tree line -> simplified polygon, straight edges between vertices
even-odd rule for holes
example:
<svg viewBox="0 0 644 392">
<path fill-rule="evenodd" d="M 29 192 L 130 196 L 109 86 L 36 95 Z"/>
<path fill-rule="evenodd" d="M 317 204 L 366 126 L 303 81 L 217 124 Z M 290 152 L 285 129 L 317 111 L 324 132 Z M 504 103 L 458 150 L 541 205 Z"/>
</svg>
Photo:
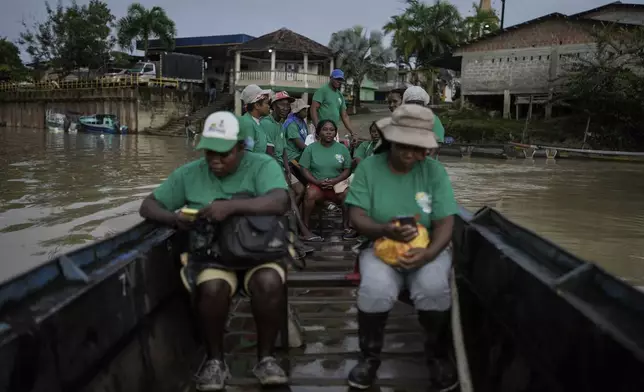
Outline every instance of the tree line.
<svg viewBox="0 0 644 392">
<path fill-rule="evenodd" d="M 113 15 L 107 3 L 99 0 L 91 0 L 87 5 L 80 5 L 74 0 L 67 6 L 60 1 L 55 5 L 45 2 L 46 16 L 44 20 L 31 23 L 23 22 L 24 29 L 17 42 L 31 58 L 37 73 L 39 65 L 55 70 L 61 78 L 80 68 L 97 69 L 104 68 L 110 65 L 127 66 L 127 53 L 115 50 L 117 45 L 131 53 L 138 39 L 142 42 L 146 56 L 150 39 L 159 39 L 165 49 L 172 51 L 176 34 L 175 24 L 161 7 L 155 6 L 148 9 L 139 3 L 133 3 L 128 8 L 126 16 L 118 19 Z M 29 74 L 20 59 L 18 46 L 5 38 L 0 38 L 0 80 L 24 80 Z"/>
</svg>

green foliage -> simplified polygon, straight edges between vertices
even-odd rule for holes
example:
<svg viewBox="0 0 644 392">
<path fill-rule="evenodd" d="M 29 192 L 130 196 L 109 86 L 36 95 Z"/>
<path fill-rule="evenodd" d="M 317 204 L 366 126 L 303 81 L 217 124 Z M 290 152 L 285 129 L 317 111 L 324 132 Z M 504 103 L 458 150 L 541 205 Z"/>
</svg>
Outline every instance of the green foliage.
<svg viewBox="0 0 644 392">
<path fill-rule="evenodd" d="M 382 80 L 386 73 L 386 65 L 393 61 L 394 56 L 391 50 L 384 47 L 383 42 L 383 34 L 379 31 L 371 31 L 369 36 L 363 27 L 359 26 L 352 27 L 354 28 L 342 30 L 332 34 L 329 45 L 341 63 L 346 78 L 353 80 L 353 86 L 354 106 L 360 107 L 360 86 L 365 77 L 375 81 Z"/>
<path fill-rule="evenodd" d="M 106 3 L 99 0 L 91 0 L 89 4 L 80 6 L 74 0 L 67 8 L 60 2 L 54 7 L 45 2 L 47 16 L 44 22 L 37 22 L 29 28 L 24 22 L 25 31 L 20 35 L 20 43 L 32 57 L 35 62 L 47 62 L 49 66 L 59 71 L 62 78 L 73 70 L 81 67 L 98 68 L 104 65 L 109 59 L 109 53 L 114 44 L 114 40 L 111 36 L 111 25 L 115 19 Z"/>
<path fill-rule="evenodd" d="M 437 0 L 432 6 L 419 0 L 406 0 L 407 8 L 399 15 L 392 16 L 389 22 L 383 28 L 386 33 L 393 33 L 392 43 L 400 62 L 414 68 L 428 67 L 430 62 L 448 53 L 462 40 L 462 19 L 456 7 L 452 4 L 443 0 Z"/>
<path fill-rule="evenodd" d="M 128 8 L 127 15 L 119 20 L 116 26 L 118 42 L 121 47 L 132 52 L 134 48 L 134 40 L 141 40 L 143 44 L 143 50 L 147 58 L 150 39 L 158 38 L 166 50 L 172 50 L 174 47 L 174 40 L 177 34 L 175 24 L 168 16 L 162 7 L 157 6 L 147 9 L 139 3 L 133 3 Z"/>
<path fill-rule="evenodd" d="M 568 62 L 567 71 L 562 79 L 564 93 L 558 99 L 570 105 L 579 112 L 591 117 L 591 144 L 620 149 L 644 148 L 644 75 L 641 70 L 644 65 L 644 27 L 608 25 L 592 31 L 598 49 L 586 57 L 575 58 Z"/>
<path fill-rule="evenodd" d="M 13 43 L 5 38 L 0 38 L 0 80 L 21 80 L 25 78 L 27 74 L 26 70 L 20 58 L 18 47 Z"/>
<path fill-rule="evenodd" d="M 495 11 L 495 10 L 482 10 L 479 4 L 473 3 L 472 8 L 473 6 L 474 15 L 466 17 L 463 22 L 463 28 L 464 38 L 469 41 L 479 38 L 484 35 L 495 31 L 499 29 L 500 20 Z"/>
</svg>

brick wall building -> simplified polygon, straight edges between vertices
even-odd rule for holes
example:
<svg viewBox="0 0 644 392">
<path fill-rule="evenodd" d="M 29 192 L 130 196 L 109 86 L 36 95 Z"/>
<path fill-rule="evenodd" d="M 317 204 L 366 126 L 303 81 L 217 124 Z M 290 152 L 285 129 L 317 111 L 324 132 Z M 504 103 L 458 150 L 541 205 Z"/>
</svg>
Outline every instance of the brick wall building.
<svg viewBox="0 0 644 392">
<path fill-rule="evenodd" d="M 547 95 L 557 90 L 565 70 L 565 63 L 583 56 L 589 56 L 596 47 L 589 31 L 607 21 L 628 24 L 644 24 L 644 5 L 623 4 L 618 2 L 570 16 L 556 13 L 522 23 L 482 37 L 458 48 L 452 55 L 460 59 L 461 85 L 462 95 L 466 97 L 485 96 L 504 96 L 503 112 L 505 117 L 510 117 L 511 102 L 522 96 L 539 95 Z M 546 116 L 550 115 L 550 108 L 546 106 Z"/>
</svg>

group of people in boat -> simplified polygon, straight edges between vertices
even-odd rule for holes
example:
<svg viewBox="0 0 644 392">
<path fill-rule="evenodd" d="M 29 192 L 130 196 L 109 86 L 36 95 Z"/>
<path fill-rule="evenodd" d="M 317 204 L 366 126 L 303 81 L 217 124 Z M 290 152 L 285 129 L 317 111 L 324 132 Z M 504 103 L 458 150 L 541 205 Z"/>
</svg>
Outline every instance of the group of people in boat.
<svg viewBox="0 0 644 392">
<path fill-rule="evenodd" d="M 337 141 L 338 123 L 342 120 L 355 144 L 356 137 L 346 112 L 346 104 L 340 89 L 345 77 L 341 70 L 333 70 L 328 84 L 314 94 L 311 107 L 304 101 L 291 98 L 286 92 L 273 93 L 255 85 L 247 86 L 241 94 L 247 112 L 240 118 L 229 112 L 215 112 L 206 119 L 197 149 L 204 151 L 204 157 L 178 168 L 142 202 L 140 212 L 143 217 L 191 233 L 195 230 L 196 222 L 224 222 L 237 216 L 285 216 L 301 205 L 303 220 L 300 230 L 302 238 L 311 241 L 324 240 L 309 230 L 310 216 L 318 203 L 328 201 L 344 209 L 345 237 L 361 236 L 366 239 L 359 260 L 361 279 L 357 300 L 359 331 L 360 360 L 347 377 L 350 386 L 362 389 L 370 388 L 376 378 L 388 315 L 403 290 L 407 289 L 427 335 L 426 348 L 431 383 L 438 389 L 448 390 L 455 385 L 456 375 L 449 354 L 449 340 L 446 335 L 451 299 L 449 276 L 451 269 L 450 239 L 457 207 L 449 177 L 443 165 L 435 159 L 445 130 L 428 105 L 430 96 L 421 88 L 415 86 L 403 91 L 393 91 L 389 96 L 391 116 L 373 123 L 370 128 L 371 139 L 357 146 L 352 156 L 347 145 Z M 252 371 L 262 385 L 288 384 L 288 378 L 273 354 L 285 306 L 286 267 L 281 260 L 239 261 L 240 268 L 225 266 L 209 257 L 210 253 L 194 251 L 203 245 L 191 235 L 190 250 L 201 256 L 188 259 L 193 278 L 183 280 L 193 294 L 206 345 L 207 358 L 196 377 L 198 391 L 222 390 L 231 373 L 224 359 L 224 333 L 232 297 L 239 293 L 249 296 L 257 328 L 257 363 Z M 373 244 L 384 239 L 409 244 L 421 229 L 428 230 L 431 240 L 426 247 L 409 249 L 393 263 L 385 263 L 378 255 Z M 307 145 L 309 133 L 306 121 L 308 110 L 315 126 L 315 141 Z M 185 207 L 197 210 L 197 220 L 181 211 Z"/>
</svg>

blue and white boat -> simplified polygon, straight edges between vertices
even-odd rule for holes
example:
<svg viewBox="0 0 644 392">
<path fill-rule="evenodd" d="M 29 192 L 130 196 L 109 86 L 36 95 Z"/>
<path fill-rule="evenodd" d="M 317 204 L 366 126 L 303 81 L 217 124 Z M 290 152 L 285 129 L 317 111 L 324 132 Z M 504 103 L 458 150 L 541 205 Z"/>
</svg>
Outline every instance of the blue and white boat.
<svg viewBox="0 0 644 392">
<path fill-rule="evenodd" d="M 85 132 L 98 133 L 121 134 L 127 133 L 127 126 L 121 125 L 117 116 L 110 114 L 95 114 L 88 116 L 81 116 L 78 121 L 78 126 L 79 130 Z"/>
</svg>

